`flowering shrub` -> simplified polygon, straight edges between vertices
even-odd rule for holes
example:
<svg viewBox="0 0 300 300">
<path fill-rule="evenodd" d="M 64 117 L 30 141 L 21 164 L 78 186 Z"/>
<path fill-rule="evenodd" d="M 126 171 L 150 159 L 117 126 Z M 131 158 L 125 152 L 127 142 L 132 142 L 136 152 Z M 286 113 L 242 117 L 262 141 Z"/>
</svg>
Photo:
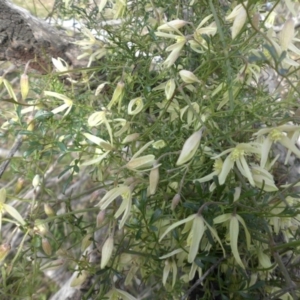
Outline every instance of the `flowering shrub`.
<svg viewBox="0 0 300 300">
<path fill-rule="evenodd" d="M 299 224 L 300 220 L 298 185 L 299 175 L 290 172 L 300 157 L 300 151 L 296 145 L 299 138 L 298 100 L 299 52 L 296 25 L 299 6 L 290 0 L 285 1 L 288 16 L 282 23 L 282 4 L 247 1 L 232 5 L 224 1 L 206 1 L 204 6 L 198 2 L 176 3 L 115 0 L 103 1 L 87 10 L 82 8 L 80 1 L 62 1 L 65 13 L 73 12 L 85 24 L 79 44 L 82 48 L 82 58 L 88 58 L 87 68 L 82 70 L 80 79 L 76 80 L 69 75 L 74 72 L 61 58 L 53 58 L 55 72 L 37 80 L 28 73 L 29 81 L 21 81 L 21 96 L 5 78 L 1 79 L 1 86 L 14 101 L 4 114 L 3 133 L 23 136 L 22 158 L 11 160 L 10 177 L 19 178 L 15 190 L 9 185 L 1 190 L 14 204 L 3 204 L 1 215 L 6 211 L 16 220 L 8 220 L 19 226 L 23 236 L 9 261 L 7 246 L 0 248 L 0 257 L 5 263 L 3 269 L 8 275 L 16 273 L 22 264 L 27 273 L 43 272 L 46 277 L 48 268 L 62 268 L 60 261 L 73 272 L 70 285 L 93 299 L 283 299 L 298 299 Z M 34 267 L 29 268 L 26 256 L 34 257 Z M 70 84 L 65 86 L 59 78 L 65 75 Z M 5 292 L 9 294 L 14 284 L 6 284 Z M 39 280 L 33 285 L 37 289 L 42 284 Z"/>
</svg>

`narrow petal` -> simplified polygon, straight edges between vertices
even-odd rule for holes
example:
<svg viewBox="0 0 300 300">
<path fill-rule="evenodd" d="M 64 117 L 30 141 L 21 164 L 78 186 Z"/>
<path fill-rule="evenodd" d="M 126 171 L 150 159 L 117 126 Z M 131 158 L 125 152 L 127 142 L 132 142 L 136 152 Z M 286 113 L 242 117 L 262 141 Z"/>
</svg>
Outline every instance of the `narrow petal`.
<svg viewBox="0 0 300 300">
<path fill-rule="evenodd" d="M 100 111 L 93 113 L 88 119 L 88 125 L 92 127 L 97 126 L 101 124 L 102 124 L 106 117 L 106 112 L 104 111 Z"/>
<path fill-rule="evenodd" d="M 246 11 L 242 6 L 234 20 L 232 28 L 232 39 L 234 39 L 236 37 L 243 27 L 247 19 L 247 13 Z"/>
<path fill-rule="evenodd" d="M 101 199 L 98 205 L 100 206 L 102 210 L 106 208 L 112 201 L 122 194 L 131 193 L 130 189 L 128 186 L 124 185 L 117 186 L 119 187 L 114 188 L 106 193 L 104 197 Z"/>
<path fill-rule="evenodd" d="M 218 176 L 219 172 L 217 171 L 215 171 L 206 176 L 198 179 L 193 180 L 193 183 L 197 182 L 201 183 L 206 182 L 212 180 L 214 176 Z"/>
<path fill-rule="evenodd" d="M 236 216 L 232 216 L 230 220 L 229 232 L 230 238 L 230 244 L 233 256 L 240 267 L 245 268 L 241 260 L 238 250 L 238 244 L 239 226 L 239 222 Z"/>
<path fill-rule="evenodd" d="M 247 228 L 245 221 L 243 219 L 240 215 L 236 215 L 236 217 L 238 220 L 242 225 L 244 227 L 246 239 L 247 249 L 250 250 L 251 244 L 251 236 Z"/>
<path fill-rule="evenodd" d="M 291 150 L 294 154 L 300 158 L 300 151 L 293 143 L 288 137 L 284 136 L 283 135 L 280 141 L 280 143 L 288 149 Z"/>
<path fill-rule="evenodd" d="M 206 225 L 210 231 L 211 233 L 218 242 L 221 247 L 223 252 L 223 256 L 225 257 L 226 256 L 226 252 L 220 239 L 215 228 L 211 227 L 204 219 L 204 221 Z"/>
<path fill-rule="evenodd" d="M 218 177 L 219 181 L 219 184 L 222 185 L 225 183 L 227 176 L 233 167 L 234 166 L 234 162 L 231 158 L 229 154 L 223 163 L 223 167 Z"/>
<path fill-rule="evenodd" d="M 5 188 L 1 188 L 0 191 L 0 204 L 3 203 L 5 203 L 6 199 L 6 189 Z"/>
<path fill-rule="evenodd" d="M 240 162 L 241 162 L 242 169 L 244 170 L 244 174 L 243 174 L 249 181 L 252 186 L 255 186 L 254 180 L 253 179 L 252 174 L 248 165 L 244 157 L 241 157 L 239 161 Z M 238 164 L 237 165 L 238 167 Z"/>
<path fill-rule="evenodd" d="M 161 259 L 165 259 L 175 255 L 184 251 L 184 250 L 180 248 L 181 249 L 176 249 L 169 253 L 158 258 Z"/>
<path fill-rule="evenodd" d="M 171 268 L 170 262 L 167 260 L 166 259 L 165 264 L 163 271 L 163 275 L 162 282 L 165 287 L 166 283 L 166 282 L 170 272 Z"/>
<path fill-rule="evenodd" d="M 56 108 L 51 111 L 53 114 L 56 114 L 65 110 L 70 107 L 69 106 L 68 104 L 62 104 L 62 105 Z"/>
<path fill-rule="evenodd" d="M 91 134 L 87 133 L 82 133 L 87 139 L 104 149 L 110 151 L 108 150 L 112 150 L 113 146 L 112 148 L 111 144 L 104 140 L 103 139 Z"/>
<path fill-rule="evenodd" d="M 231 214 L 229 213 L 225 214 L 223 214 L 213 219 L 214 224 L 216 224 L 223 223 L 227 221 L 231 218 Z"/>
<path fill-rule="evenodd" d="M 269 154 L 271 148 L 272 142 L 268 136 L 264 141 L 262 145 L 261 160 L 260 165 L 263 169 L 265 167 Z"/>
<path fill-rule="evenodd" d="M 182 220 L 176 222 L 170 226 L 168 228 L 163 234 L 160 238 L 159 241 L 160 241 L 171 231 L 177 227 L 192 220 L 196 217 L 196 214 L 194 214 Z"/>
<path fill-rule="evenodd" d="M 205 231 L 205 227 L 204 220 L 202 216 L 196 215 L 196 217 L 194 219 L 191 231 L 192 237 L 192 239 L 188 256 L 188 262 L 191 263 L 193 262 L 198 252 L 200 242 L 202 238 Z"/>
<path fill-rule="evenodd" d="M 5 211 L 9 214 L 22 225 L 26 224 L 25 223 L 25 222 L 23 218 L 15 208 L 11 206 L 4 203 L 5 204 L 1 204 L 3 205 Z"/>
</svg>

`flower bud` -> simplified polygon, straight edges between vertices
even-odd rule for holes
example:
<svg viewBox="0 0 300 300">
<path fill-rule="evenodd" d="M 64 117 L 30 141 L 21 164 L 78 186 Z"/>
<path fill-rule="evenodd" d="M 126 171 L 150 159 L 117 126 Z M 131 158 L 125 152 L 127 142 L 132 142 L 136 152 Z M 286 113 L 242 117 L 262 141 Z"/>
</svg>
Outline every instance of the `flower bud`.
<svg viewBox="0 0 300 300">
<path fill-rule="evenodd" d="M 186 141 L 183 146 L 182 150 L 178 159 L 176 163 L 176 165 L 181 165 L 187 162 L 193 157 L 197 150 L 199 146 L 202 135 L 202 133 L 203 129 L 201 129 L 191 135 Z"/>
<path fill-rule="evenodd" d="M 23 189 L 25 180 L 23 179 L 25 178 L 19 178 L 16 184 L 15 189 L 15 193 L 16 195 Z"/>
<path fill-rule="evenodd" d="M 96 226 L 97 228 L 100 227 L 103 222 L 105 218 L 105 214 L 106 214 L 105 210 L 102 210 L 98 213 L 96 221 Z"/>
<path fill-rule="evenodd" d="M 114 246 L 114 240 L 112 236 L 109 236 L 107 240 L 105 242 L 102 248 L 101 266 L 100 266 L 102 270 L 106 265 L 107 265 L 112 255 L 113 250 Z"/>
<path fill-rule="evenodd" d="M 150 171 L 149 178 L 149 193 L 150 195 L 154 195 L 156 192 L 159 180 L 159 166 L 157 166 L 157 162 L 155 161 L 153 165 L 156 166 Z"/>
<path fill-rule="evenodd" d="M 44 211 L 47 216 L 50 217 L 56 216 L 56 214 L 52 207 L 48 204 L 46 204 L 48 203 L 44 204 Z"/>
<path fill-rule="evenodd" d="M 22 99 L 24 100 L 26 99 L 29 91 L 29 83 L 28 76 L 27 74 L 23 74 L 21 75 L 20 84 Z"/>
<path fill-rule="evenodd" d="M 135 170 L 144 168 L 149 167 L 152 165 L 155 157 L 154 155 L 149 155 L 151 154 L 135 158 L 130 160 L 126 165 L 127 168 L 131 170 Z"/>
<path fill-rule="evenodd" d="M 174 93 L 176 86 L 175 81 L 174 79 L 170 79 L 166 84 L 165 88 L 165 92 L 166 98 L 167 100 L 171 99 Z"/>
<path fill-rule="evenodd" d="M 10 244 L 6 243 L 5 243 L 1 245 L 0 246 L 0 263 L 5 259 L 9 252 L 10 252 L 11 248 Z"/>
<path fill-rule="evenodd" d="M 188 23 L 187 21 L 177 19 L 166 23 L 162 25 L 157 28 L 158 30 L 169 31 L 176 31 L 176 29 L 179 29 Z"/>
<path fill-rule="evenodd" d="M 253 15 L 252 20 L 253 27 L 257 30 L 259 30 L 260 14 L 261 13 L 257 12 Z"/>
<path fill-rule="evenodd" d="M 85 250 L 91 245 L 93 237 L 92 234 L 88 233 L 90 234 L 85 235 L 83 239 L 82 238 L 81 248 L 81 252 L 83 252 Z"/>
<path fill-rule="evenodd" d="M 27 130 L 29 131 L 33 131 L 35 127 L 35 123 L 34 119 L 30 118 L 32 119 L 28 120 L 27 125 L 28 123 Z"/>
<path fill-rule="evenodd" d="M 124 94 L 125 85 L 123 81 L 119 81 L 121 82 L 118 82 L 117 86 L 114 92 L 111 100 L 107 107 L 108 109 L 112 109 L 110 108 L 118 102 L 119 110 L 121 106 L 121 102 L 123 98 Z"/>
<path fill-rule="evenodd" d="M 42 248 L 45 253 L 47 256 L 51 256 L 52 252 L 52 248 L 47 238 L 43 237 L 42 240 Z"/>
<path fill-rule="evenodd" d="M 181 199 L 180 194 L 175 194 L 175 195 L 172 200 L 171 206 L 171 210 L 174 210 L 177 206 L 179 203 Z"/>
<path fill-rule="evenodd" d="M 279 40 L 281 47 L 282 50 L 285 51 L 287 50 L 290 44 L 291 43 L 295 33 L 295 24 L 294 20 L 290 18 L 290 19 L 286 21 L 279 35 Z"/>
<path fill-rule="evenodd" d="M 43 237 L 49 233 L 48 227 L 46 223 L 44 224 L 42 220 L 37 219 L 35 222 L 35 227 L 34 225 L 33 231 L 37 234 L 38 234 Z"/>
<path fill-rule="evenodd" d="M 200 82 L 198 78 L 191 72 L 187 70 L 181 70 L 179 73 L 179 74 L 181 78 L 184 82 L 189 84 L 192 83 L 198 82 L 198 83 Z"/>
<path fill-rule="evenodd" d="M 127 136 L 123 139 L 122 144 L 131 143 L 129 142 L 135 141 L 139 138 L 140 134 L 138 133 L 134 133 L 132 134 L 131 134 Z"/>
<path fill-rule="evenodd" d="M 87 271 L 83 270 L 79 273 L 80 272 L 75 272 L 75 275 L 70 284 L 70 287 L 74 287 L 73 288 L 81 285 L 85 282 L 88 277 L 89 273 Z"/>
<path fill-rule="evenodd" d="M 32 181 L 32 185 L 34 188 L 35 189 L 40 185 L 41 179 L 39 175 L 37 174 L 36 174 L 33 179 Z"/>
</svg>

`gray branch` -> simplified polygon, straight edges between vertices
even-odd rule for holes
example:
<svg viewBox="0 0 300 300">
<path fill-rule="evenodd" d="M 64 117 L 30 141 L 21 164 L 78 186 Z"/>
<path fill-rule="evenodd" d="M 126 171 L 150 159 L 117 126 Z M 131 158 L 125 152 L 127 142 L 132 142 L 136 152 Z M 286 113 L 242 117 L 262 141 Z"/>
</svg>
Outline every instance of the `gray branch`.
<svg viewBox="0 0 300 300">
<path fill-rule="evenodd" d="M 68 64 L 74 67 L 82 67 L 83 65 L 76 59 L 80 52 L 77 46 L 73 44 L 73 40 L 57 29 L 44 21 L 32 16 L 28 11 L 13 4 L 8 0 L 0 0 L 0 60 L 7 60 L 18 66 L 24 65 L 31 59 L 30 67 L 43 74 L 48 73 L 51 69 L 51 57 L 55 58 L 60 57 L 64 59 Z"/>
</svg>

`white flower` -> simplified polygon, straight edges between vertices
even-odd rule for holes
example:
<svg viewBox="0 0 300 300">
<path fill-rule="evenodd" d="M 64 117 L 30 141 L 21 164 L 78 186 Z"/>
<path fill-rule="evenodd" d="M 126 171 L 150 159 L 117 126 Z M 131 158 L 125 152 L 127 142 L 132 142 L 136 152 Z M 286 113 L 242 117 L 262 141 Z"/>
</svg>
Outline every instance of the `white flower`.
<svg viewBox="0 0 300 300">
<path fill-rule="evenodd" d="M 59 57 L 57 59 L 53 58 L 52 57 L 52 62 L 56 69 L 60 72 L 67 72 L 69 69 L 69 67 L 66 61 Z"/>
<path fill-rule="evenodd" d="M 251 165 L 251 170 L 253 178 L 256 187 L 263 188 L 264 191 L 270 192 L 277 191 L 278 189 L 275 184 L 273 176 L 265 169 L 259 166 L 253 165 Z"/>
<path fill-rule="evenodd" d="M 113 250 L 114 246 L 114 240 L 113 236 L 109 236 L 105 242 L 102 248 L 101 263 L 101 269 L 103 269 L 108 263 L 112 255 Z"/>
<path fill-rule="evenodd" d="M 131 115 L 135 115 L 142 111 L 142 110 L 144 106 L 143 101 L 144 100 L 140 97 L 133 99 L 129 102 L 128 109 L 128 114 Z M 135 107 L 133 110 L 134 105 Z"/>
<path fill-rule="evenodd" d="M 130 214 L 131 210 L 132 202 L 132 195 L 131 188 L 125 185 L 121 185 L 115 188 L 114 188 L 105 194 L 105 195 L 100 201 L 98 205 L 99 205 L 101 210 L 105 210 L 117 197 L 121 196 L 123 200 L 117 211 L 116 211 L 114 216 L 116 219 L 120 217 L 123 213 L 123 216 L 119 224 L 119 228 L 123 227 Z"/>
<path fill-rule="evenodd" d="M 198 149 L 200 142 L 202 136 L 203 128 L 199 130 L 191 135 L 185 142 L 183 146 L 182 150 L 178 159 L 176 163 L 176 165 L 181 165 L 189 161 L 194 155 Z"/>
<path fill-rule="evenodd" d="M 267 134 L 262 144 L 261 153 L 261 161 L 260 165 L 263 169 L 265 167 L 269 154 L 272 144 L 277 142 L 281 144 L 300 158 L 300 151 L 295 145 L 294 141 L 297 136 L 299 136 L 300 128 L 299 126 L 289 125 L 284 125 L 276 127 L 268 128 L 264 128 L 260 130 L 255 134 L 258 138 Z M 291 136 L 291 140 L 289 137 L 287 136 Z"/>
<path fill-rule="evenodd" d="M 225 159 L 223 164 L 222 169 L 218 176 L 219 182 L 221 185 L 225 183 L 227 176 L 235 164 L 241 173 L 241 174 L 248 179 L 251 185 L 255 186 L 254 180 L 250 169 L 245 158 L 246 155 L 251 154 L 260 154 L 261 152 L 260 144 L 256 143 L 239 143 L 235 148 L 231 148 L 224 151 L 220 154 L 211 159 L 215 159 L 220 157 L 228 153 L 230 153 Z"/>
<path fill-rule="evenodd" d="M 66 110 L 65 114 L 63 115 L 65 116 L 69 113 L 72 108 L 73 104 L 73 102 L 71 99 L 64 95 L 54 92 L 49 91 L 45 91 L 44 94 L 47 96 L 49 96 L 57 98 L 64 101 L 64 104 L 56 108 L 51 111 L 54 114 L 56 114 L 62 111 Z"/>
<path fill-rule="evenodd" d="M 182 80 L 186 83 L 193 83 L 197 82 L 200 83 L 200 81 L 191 71 L 185 70 L 181 70 L 179 73 L 180 76 Z"/>
<path fill-rule="evenodd" d="M 214 176 L 219 176 L 221 172 L 223 167 L 223 163 L 222 159 L 218 158 L 216 158 L 214 163 L 213 170 L 212 174 L 211 172 L 210 174 L 198 179 L 196 179 L 193 181 L 194 183 L 197 182 L 201 183 L 206 182 L 212 180 Z M 213 182 L 210 187 L 209 190 L 212 191 L 214 190 L 216 186 L 214 182 Z"/>
</svg>

